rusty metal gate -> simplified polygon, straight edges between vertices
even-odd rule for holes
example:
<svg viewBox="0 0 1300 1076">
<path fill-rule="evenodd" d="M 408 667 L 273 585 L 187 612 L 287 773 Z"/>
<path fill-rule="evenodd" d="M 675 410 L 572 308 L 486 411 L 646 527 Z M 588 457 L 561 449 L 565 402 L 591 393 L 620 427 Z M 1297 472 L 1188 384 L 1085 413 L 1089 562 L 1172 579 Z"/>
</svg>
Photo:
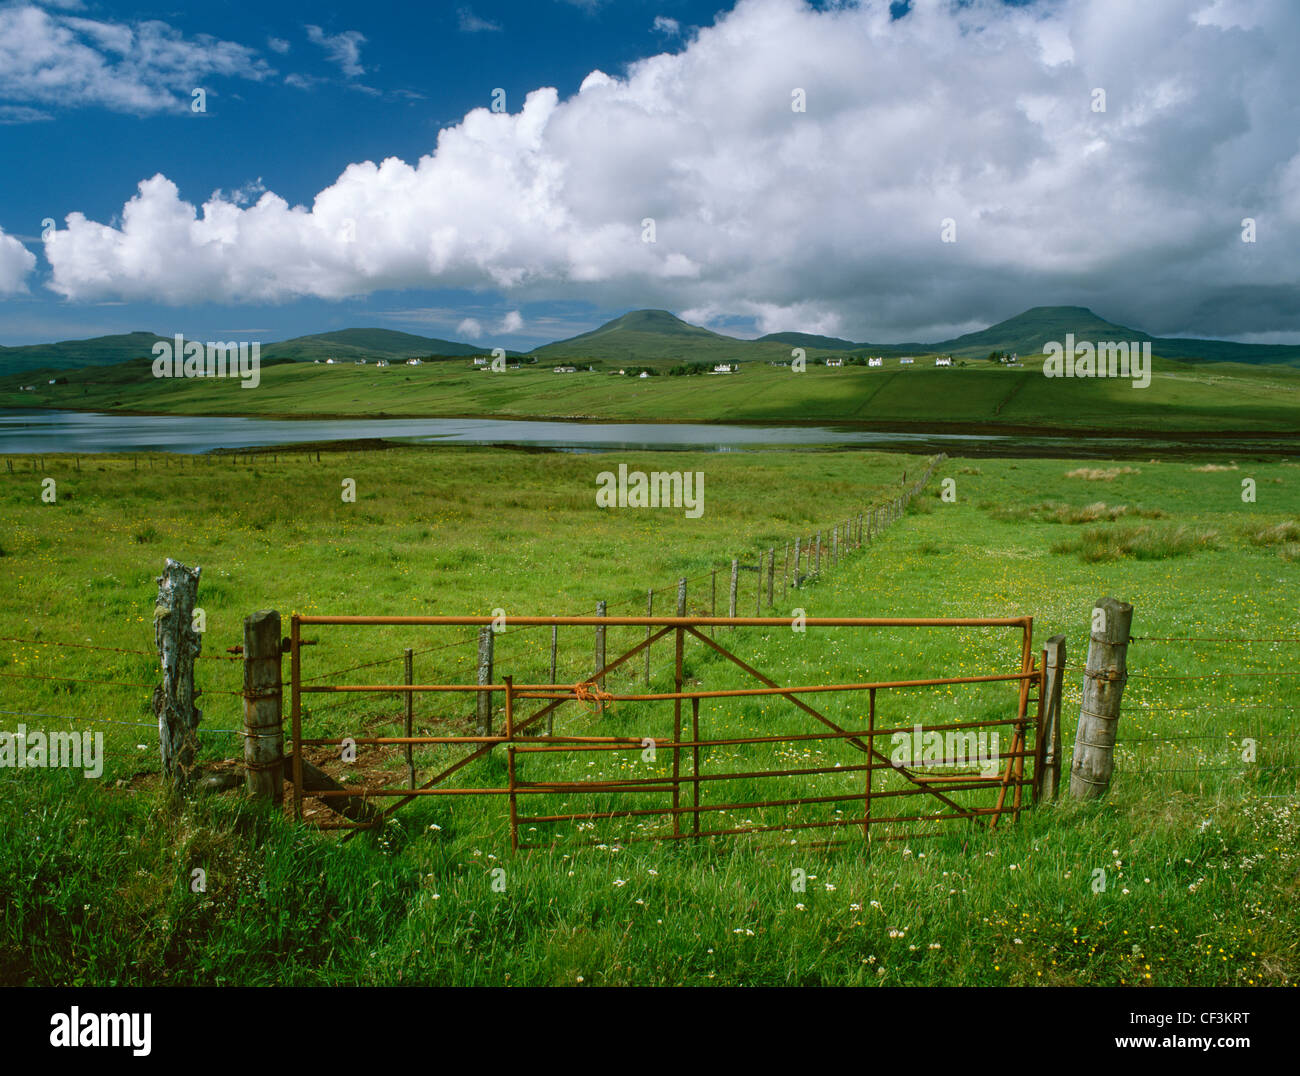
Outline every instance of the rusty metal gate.
<svg viewBox="0 0 1300 1076">
<path fill-rule="evenodd" d="M 409 767 L 406 787 L 367 784 L 312 790 L 323 800 L 388 803 L 368 820 L 320 822 L 321 828 L 373 828 L 402 806 L 424 797 L 499 797 L 505 800 L 512 850 L 555 843 L 526 837 L 544 826 L 574 824 L 581 835 L 612 819 L 635 820 L 640 830 L 617 841 L 688 840 L 746 833 L 847 829 L 868 840 L 908 839 L 933 832 L 934 824 L 960 820 L 992 827 L 1036 798 L 1043 770 L 1046 652 L 1038 664 L 1031 653 L 1032 618 L 805 618 L 804 628 L 1012 628 L 1020 632 L 1010 672 L 794 685 L 780 684 L 710 636 L 705 630 L 792 627 L 785 617 L 602 616 L 511 617 L 511 627 L 645 628 L 645 638 L 576 683 L 517 683 L 508 675 L 493 683 L 322 684 L 303 680 L 303 627 L 407 625 L 414 628 L 494 625 L 493 616 L 374 617 L 293 615 L 290 635 L 293 809 L 303 818 L 305 747 L 335 749 L 342 745 L 404 748 Z M 303 696 L 336 693 L 396 695 L 407 701 L 405 736 L 305 737 Z M 425 693 L 479 696 L 484 691 L 504 699 L 504 727 L 478 729 L 475 734 L 411 735 L 410 699 Z M 914 691 L 1000 685 L 1014 692 L 991 703 L 996 713 L 979 719 L 903 724 L 885 701 Z M 709 735 L 701 724 L 701 704 L 719 705 L 729 700 L 781 700 L 803 727 L 757 728 L 753 735 Z M 673 691 L 605 691 L 608 675 L 665 639 L 674 645 Z M 737 666 L 756 687 L 713 689 L 686 686 L 683 649 L 689 641 Z M 630 715 L 643 727 L 631 735 L 558 734 L 540 724 L 568 705 L 591 723 L 634 704 Z M 645 774 L 581 779 L 570 771 L 595 755 L 651 763 Z M 747 788 L 793 779 L 807 785 L 830 781 L 834 790 L 819 795 L 755 793 L 738 799 L 724 792 L 736 782 Z M 456 785 L 455 774 L 502 748 L 506 773 L 491 785 Z M 411 750 L 434 745 L 466 753 L 417 784 Z M 818 765 L 715 764 L 736 755 L 800 751 Z M 856 696 L 856 720 L 833 719 L 809 701 L 828 694 Z M 990 733 L 996 750 L 971 759 L 953 744 L 987 743 Z M 671 729 L 658 732 L 650 714 L 671 704 Z M 813 748 L 839 748 L 848 761 L 811 759 Z M 937 735 L 940 750 L 902 752 L 900 742 L 933 744 Z M 999 728 L 1010 730 L 1011 749 L 1002 751 Z M 559 796 L 561 809 L 530 809 Z M 807 817 L 812 807 L 830 809 L 832 817 Z"/>
</svg>

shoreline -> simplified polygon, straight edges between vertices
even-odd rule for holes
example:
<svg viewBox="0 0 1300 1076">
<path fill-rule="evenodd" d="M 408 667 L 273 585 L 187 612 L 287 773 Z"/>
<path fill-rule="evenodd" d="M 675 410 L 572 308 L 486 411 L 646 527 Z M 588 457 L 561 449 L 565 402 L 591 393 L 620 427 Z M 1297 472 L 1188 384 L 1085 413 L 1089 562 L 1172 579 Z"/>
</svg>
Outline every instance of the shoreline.
<svg viewBox="0 0 1300 1076">
<path fill-rule="evenodd" d="M 852 432 L 894 434 L 913 436 L 1000 437 L 1022 436 L 1087 439 L 1093 441 L 1248 441 L 1275 442 L 1278 451 L 1293 447 L 1300 452 L 1300 430 L 1192 430 L 1120 431 L 1107 427 L 1070 427 L 1039 425 L 899 421 L 883 422 L 836 419 L 797 419 L 769 420 L 608 418 L 590 415 L 557 416 L 505 413 L 442 413 L 438 414 L 379 412 L 369 413 L 303 412 L 193 412 L 36 405 L 0 406 L 0 412 L 71 412 L 112 416 L 154 417 L 180 419 L 233 418 L 272 421 L 422 421 L 426 420 L 524 422 L 625 426 L 688 426 L 693 425 L 764 429 L 799 428 L 824 428 Z"/>
</svg>

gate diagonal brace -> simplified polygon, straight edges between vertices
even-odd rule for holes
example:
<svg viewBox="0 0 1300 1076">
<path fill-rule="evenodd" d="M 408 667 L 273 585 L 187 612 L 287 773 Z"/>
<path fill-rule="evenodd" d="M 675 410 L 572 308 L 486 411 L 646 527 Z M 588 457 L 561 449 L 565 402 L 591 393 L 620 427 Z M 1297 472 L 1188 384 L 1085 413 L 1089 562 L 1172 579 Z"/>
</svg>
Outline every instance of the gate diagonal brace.
<svg viewBox="0 0 1300 1076">
<path fill-rule="evenodd" d="M 960 815 L 984 824 L 971 809 L 965 808 L 944 796 L 912 773 L 857 737 L 848 737 L 846 742 L 875 758 L 890 765 L 894 770 L 921 789 L 955 810 Z M 779 689 L 781 686 L 694 628 L 687 626 L 686 631 L 709 646 L 753 677 L 771 688 Z M 784 698 L 820 721 L 836 732 L 844 733 L 848 731 L 837 724 L 793 694 L 783 694 Z"/>
<path fill-rule="evenodd" d="M 653 634 L 578 684 L 572 685 L 575 694 L 568 697 L 551 701 L 522 721 L 515 722 L 513 731 L 517 734 L 525 731 L 565 703 L 572 701 L 580 701 L 579 688 L 599 692 L 596 683 L 604 676 L 672 632 L 673 628 L 665 627 Z M 419 787 L 423 789 L 432 788 L 469 763 L 489 753 L 496 744 L 484 744 Z M 387 817 L 417 797 L 406 796 L 397 800 L 382 812 L 375 826 L 382 825 Z M 350 840 L 355 834 L 355 830 L 344 835 L 343 841 Z"/>
</svg>

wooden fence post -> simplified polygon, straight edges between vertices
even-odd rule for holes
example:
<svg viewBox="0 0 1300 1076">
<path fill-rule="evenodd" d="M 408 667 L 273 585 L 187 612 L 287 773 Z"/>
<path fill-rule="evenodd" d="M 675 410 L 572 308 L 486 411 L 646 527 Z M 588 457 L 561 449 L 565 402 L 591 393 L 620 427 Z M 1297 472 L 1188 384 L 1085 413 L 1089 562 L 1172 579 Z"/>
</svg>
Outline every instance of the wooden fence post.
<svg viewBox="0 0 1300 1076">
<path fill-rule="evenodd" d="M 686 617 L 687 578 L 679 578 L 678 585 L 676 612 L 676 616 L 681 617 Z"/>
<path fill-rule="evenodd" d="M 738 560 L 733 558 L 731 564 L 730 588 L 729 597 L 729 617 L 733 619 L 737 616 L 738 569 Z"/>
<path fill-rule="evenodd" d="M 163 683 L 154 689 L 152 705 L 159 724 L 160 751 L 164 775 L 175 792 L 185 792 L 195 775 L 194 758 L 199 745 L 197 730 L 202 714 L 195 704 L 194 663 L 201 651 L 202 637 L 193 629 L 193 617 L 201 568 L 191 569 L 167 557 L 163 575 L 157 577 L 158 591 L 154 616 L 155 638 L 163 674 Z"/>
<path fill-rule="evenodd" d="M 774 548 L 769 548 L 768 553 L 767 601 L 769 608 L 773 607 L 774 587 L 774 574 L 775 552 Z"/>
<path fill-rule="evenodd" d="M 833 567 L 837 567 L 839 559 L 839 525 L 837 524 L 833 527 L 832 536 L 832 550 L 831 561 Z"/>
<path fill-rule="evenodd" d="M 1046 680 L 1044 690 L 1044 731 L 1045 743 L 1038 790 L 1035 796 L 1036 802 L 1057 799 L 1059 790 L 1061 725 L 1060 721 L 1063 679 L 1063 672 L 1066 662 L 1065 636 L 1058 634 L 1048 639 L 1045 645 L 1047 654 L 1046 665 Z"/>
<path fill-rule="evenodd" d="M 492 684 L 493 666 L 494 634 L 488 624 L 480 628 L 478 651 L 477 683 L 481 685 Z M 492 692 L 479 691 L 477 695 L 477 735 L 490 737 L 492 720 Z"/>
<path fill-rule="evenodd" d="M 797 536 L 794 542 L 794 556 L 793 585 L 795 589 L 799 588 L 801 583 L 800 574 L 800 557 L 801 553 L 800 540 Z"/>
<path fill-rule="evenodd" d="M 243 652 L 243 701 L 245 788 L 250 796 L 280 804 L 283 796 L 282 661 L 281 616 L 276 610 L 262 610 L 245 617 Z"/>
<path fill-rule="evenodd" d="M 1072 799 L 1090 799 L 1102 795 L 1108 787 L 1113 770 L 1113 751 L 1123 689 L 1126 679 L 1126 653 L 1134 607 L 1107 596 L 1093 608 L 1092 628 L 1084 676 L 1082 704 L 1075 740 L 1070 785 Z"/>
<path fill-rule="evenodd" d="M 814 573 L 819 580 L 820 578 L 821 554 L 822 547 L 821 534 L 819 530 L 816 535 L 815 556 L 815 564 Z"/>
</svg>

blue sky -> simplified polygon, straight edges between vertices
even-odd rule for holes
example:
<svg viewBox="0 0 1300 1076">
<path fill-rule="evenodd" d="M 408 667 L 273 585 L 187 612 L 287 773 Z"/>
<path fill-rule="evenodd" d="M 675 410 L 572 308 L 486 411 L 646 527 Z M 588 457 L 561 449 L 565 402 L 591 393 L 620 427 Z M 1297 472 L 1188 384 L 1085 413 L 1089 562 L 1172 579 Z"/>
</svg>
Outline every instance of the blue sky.
<svg viewBox="0 0 1300 1076">
<path fill-rule="evenodd" d="M 9 345 L 143 329 L 198 337 L 268 339 L 365 324 L 518 349 L 586 330 L 630 308 L 658 305 L 737 336 L 795 328 L 865 340 L 940 339 L 1045 303 L 1077 304 L 1153 332 L 1300 343 L 1295 251 L 1300 248 L 1300 93 L 1287 41 L 1297 39 L 1297 6 L 1283 2 L 914 3 L 778 0 L 635 0 L 313 5 L 211 3 L 177 10 L 72 1 L 0 5 L 0 340 Z M 192 110 L 194 87 L 206 93 L 205 112 Z M 504 90 L 504 111 L 489 111 L 496 89 Z M 939 237 L 951 219 L 957 242 Z"/>
</svg>

